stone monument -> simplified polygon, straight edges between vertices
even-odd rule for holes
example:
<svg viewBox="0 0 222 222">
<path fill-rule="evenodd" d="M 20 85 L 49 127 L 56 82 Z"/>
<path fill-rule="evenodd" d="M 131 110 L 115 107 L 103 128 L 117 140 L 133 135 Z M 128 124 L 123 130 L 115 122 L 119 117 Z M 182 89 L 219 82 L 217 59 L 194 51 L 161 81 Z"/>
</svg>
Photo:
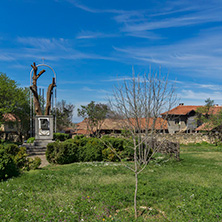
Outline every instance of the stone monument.
<svg viewBox="0 0 222 222">
<path fill-rule="evenodd" d="M 49 142 L 52 142 L 53 136 L 53 117 L 50 113 L 51 109 L 51 101 L 53 92 L 53 88 L 56 87 L 55 78 L 52 79 L 52 82 L 48 87 L 45 111 L 43 115 L 40 103 L 40 98 L 38 94 L 37 86 L 37 82 L 38 78 L 46 71 L 44 69 L 37 73 L 38 71 L 38 65 L 37 67 L 35 63 L 33 63 L 32 68 L 33 73 L 32 80 L 32 84 L 30 87 L 30 89 L 33 95 L 33 100 L 35 116 L 34 118 L 35 120 L 35 140 L 34 144 L 35 146 L 39 146 L 46 147 Z"/>
</svg>

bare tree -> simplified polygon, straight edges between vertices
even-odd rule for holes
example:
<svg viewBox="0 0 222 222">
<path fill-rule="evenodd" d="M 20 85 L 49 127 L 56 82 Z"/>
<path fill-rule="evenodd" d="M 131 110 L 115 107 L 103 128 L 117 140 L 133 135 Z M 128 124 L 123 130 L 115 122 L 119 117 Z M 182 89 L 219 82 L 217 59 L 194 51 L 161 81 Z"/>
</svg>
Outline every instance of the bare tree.
<svg viewBox="0 0 222 222">
<path fill-rule="evenodd" d="M 51 98 L 53 89 L 56 85 L 55 82 L 55 78 L 53 78 L 52 83 L 49 85 L 47 93 L 47 102 L 45 111 L 45 115 L 49 115 L 51 107 Z"/>
<path fill-rule="evenodd" d="M 156 134 L 166 129 L 167 123 L 165 119 L 160 118 L 160 114 L 164 111 L 170 110 L 175 104 L 176 97 L 173 85 L 169 83 L 168 78 L 163 76 L 159 73 L 145 75 L 141 77 L 137 76 L 133 73 L 133 77 L 129 80 L 125 80 L 122 84 L 118 84 L 113 91 L 113 98 L 111 102 L 111 107 L 117 113 L 125 119 L 122 122 L 124 128 L 128 130 L 130 133 L 133 143 L 132 149 L 134 150 L 134 165 L 124 165 L 133 172 L 135 177 L 135 183 L 134 206 L 135 218 L 137 218 L 137 200 L 138 180 L 138 176 L 145 168 L 155 153 L 157 153 L 162 145 L 162 142 L 157 142 L 155 138 Z M 110 147 L 110 144 L 105 144 L 113 150 L 113 147 Z"/>
<path fill-rule="evenodd" d="M 32 86 L 30 86 L 30 88 L 33 94 L 34 98 L 34 103 L 35 111 L 36 115 L 42 115 L 42 114 L 39 98 L 37 88 L 37 82 L 38 78 L 46 71 L 44 69 L 39 72 L 39 74 L 37 74 L 37 71 L 38 69 L 35 63 L 32 63 L 34 64 L 30 66 L 33 68 L 33 75 L 32 80 L 33 78 Z"/>
<path fill-rule="evenodd" d="M 37 86 L 37 82 L 38 78 L 46 71 L 44 69 L 42 70 L 37 74 L 38 68 L 34 62 L 31 66 L 33 69 L 32 86 L 30 86 L 30 88 L 33 94 L 34 99 L 34 103 L 35 111 L 36 115 L 42 115 L 42 112 L 40 104 L 40 98 L 38 94 Z M 55 82 L 55 78 L 53 78 L 52 83 L 49 85 L 47 93 L 47 102 L 45 111 L 45 115 L 49 115 L 51 107 L 51 97 L 53 89 L 56 85 Z"/>
</svg>

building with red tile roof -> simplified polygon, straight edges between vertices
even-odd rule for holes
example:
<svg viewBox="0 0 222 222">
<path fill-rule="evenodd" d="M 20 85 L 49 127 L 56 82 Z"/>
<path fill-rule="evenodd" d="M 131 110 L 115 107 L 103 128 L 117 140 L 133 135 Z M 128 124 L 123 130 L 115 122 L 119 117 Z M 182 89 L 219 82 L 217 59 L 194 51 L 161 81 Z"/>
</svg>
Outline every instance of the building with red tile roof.
<svg viewBox="0 0 222 222">
<path fill-rule="evenodd" d="M 9 135 L 14 138 L 18 133 L 18 125 L 16 124 L 17 120 L 19 122 L 21 121 L 14 115 L 10 113 L 7 113 L 3 114 L 3 121 L 5 121 L 1 124 L 0 125 L 0 138 L 2 139 L 6 139 L 6 140 L 10 139 L 9 136 Z"/>
<path fill-rule="evenodd" d="M 135 119 L 124 120 L 122 119 L 108 119 L 107 117 L 101 125 L 100 129 L 99 129 L 101 134 L 120 133 L 121 133 L 121 131 L 125 129 L 126 130 L 132 128 L 130 127 L 136 128 L 136 125 L 139 124 L 139 128 L 143 130 L 143 132 L 146 128 L 150 130 L 153 128 L 157 131 L 160 132 L 168 132 L 167 125 L 167 121 L 161 118 L 157 118 L 155 121 L 155 125 L 154 123 L 154 119 L 149 117 L 148 121 L 146 118 L 140 118 L 137 124 Z M 77 128 L 75 134 L 78 135 L 82 134 L 85 135 L 89 135 L 92 133 L 89 128 L 87 119 L 84 119 L 83 121 L 77 124 Z M 95 127 L 93 133 L 95 133 L 96 129 Z"/>
<path fill-rule="evenodd" d="M 203 124 L 197 120 L 196 112 L 198 108 L 205 107 L 203 106 L 199 106 L 185 105 L 182 103 L 176 107 L 172 109 L 167 112 L 161 113 L 162 117 L 167 119 L 168 129 L 169 133 L 184 132 L 194 132 L 198 129 L 204 128 L 200 126 Z M 215 114 L 222 110 L 222 106 L 215 105 L 212 107 L 210 107 L 209 112 L 211 114 Z"/>
</svg>

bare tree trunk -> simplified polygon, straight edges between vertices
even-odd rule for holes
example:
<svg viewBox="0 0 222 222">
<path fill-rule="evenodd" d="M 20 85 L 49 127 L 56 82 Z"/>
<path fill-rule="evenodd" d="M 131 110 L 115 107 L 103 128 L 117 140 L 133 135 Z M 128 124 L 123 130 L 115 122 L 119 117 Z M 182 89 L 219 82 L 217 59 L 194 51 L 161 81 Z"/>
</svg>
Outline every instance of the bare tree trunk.
<svg viewBox="0 0 222 222">
<path fill-rule="evenodd" d="M 32 80 L 33 78 L 32 86 L 30 86 L 30 88 L 32 92 L 34 97 L 34 101 L 35 111 L 36 115 L 42 115 L 41 107 L 40 105 L 37 89 L 37 81 L 40 76 L 45 72 L 45 70 L 41 70 L 38 75 L 37 72 L 38 69 L 35 63 L 32 64 L 34 65 L 31 65 L 33 69 L 33 75 Z"/>
<path fill-rule="evenodd" d="M 51 84 L 49 85 L 47 93 L 47 103 L 45 113 L 45 115 L 49 115 L 50 110 L 51 106 L 51 99 L 53 88 L 56 86 L 55 82 L 55 78 L 53 78 L 53 80 Z"/>
<path fill-rule="evenodd" d="M 135 186 L 134 201 L 134 206 L 135 220 L 137 217 L 137 197 L 138 183 L 138 174 L 135 170 Z M 137 171 L 137 165 L 136 167 L 137 163 L 135 161 L 135 167 Z"/>
</svg>

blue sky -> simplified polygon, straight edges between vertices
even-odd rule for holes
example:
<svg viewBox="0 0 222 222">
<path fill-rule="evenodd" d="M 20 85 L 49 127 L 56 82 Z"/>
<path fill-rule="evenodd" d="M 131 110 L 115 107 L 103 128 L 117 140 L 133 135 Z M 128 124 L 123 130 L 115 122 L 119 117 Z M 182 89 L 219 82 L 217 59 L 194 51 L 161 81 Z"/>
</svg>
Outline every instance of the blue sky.
<svg viewBox="0 0 222 222">
<path fill-rule="evenodd" d="M 53 67 L 57 75 L 57 82 L 58 100 L 64 99 L 77 107 L 87 104 L 91 101 L 106 103 L 106 98 L 111 95 L 113 85 L 125 78 L 131 76 L 133 66 L 136 74 L 148 73 L 150 65 L 153 71 L 159 70 L 160 65 L 163 74 L 169 73 L 169 79 L 176 82 L 177 91 L 180 101 L 188 105 L 203 104 L 206 98 L 214 99 L 215 103 L 222 104 L 222 0 L 202 1 L 198 0 L 190 1 L 182 0 L 178 1 L 138 0 L 121 0 L 115 1 L 99 0 L 8 0 L 1 1 L 0 12 L 0 72 L 6 73 L 9 77 L 15 80 L 22 86 L 29 86 L 31 65 L 34 61 L 39 65 L 45 57 L 45 63 Z M 53 74 L 48 70 L 39 80 L 39 86 L 46 89 Z M 73 120 L 79 121 L 75 114 Z"/>
</svg>

